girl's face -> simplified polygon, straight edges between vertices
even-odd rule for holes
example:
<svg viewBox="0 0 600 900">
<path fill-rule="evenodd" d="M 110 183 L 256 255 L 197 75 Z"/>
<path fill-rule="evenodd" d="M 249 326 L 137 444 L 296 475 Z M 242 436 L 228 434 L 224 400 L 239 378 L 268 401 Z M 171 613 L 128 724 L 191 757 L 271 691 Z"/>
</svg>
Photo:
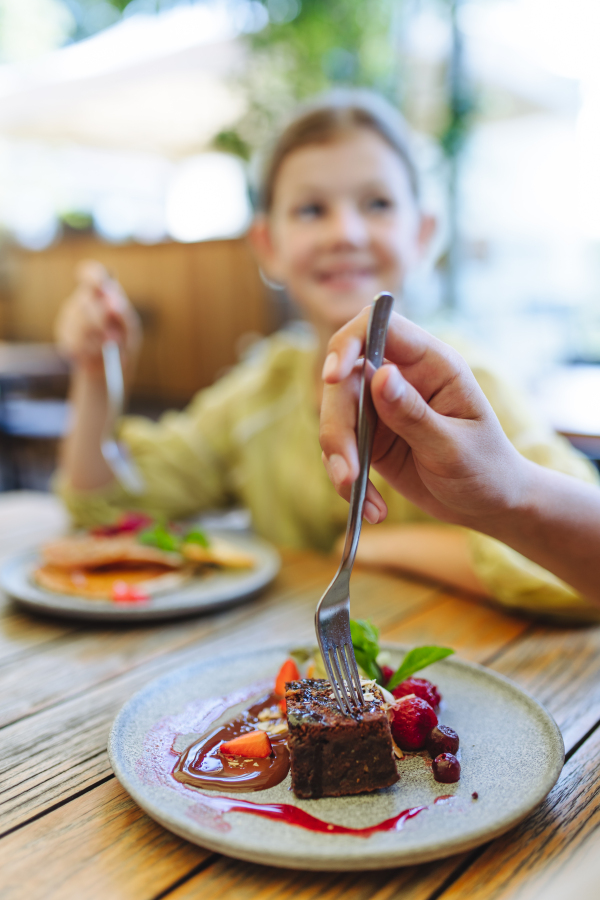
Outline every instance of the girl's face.
<svg viewBox="0 0 600 900">
<path fill-rule="evenodd" d="M 366 128 L 357 129 L 329 143 L 302 147 L 285 158 L 277 175 L 271 213 L 255 227 L 255 241 L 259 246 L 268 275 L 286 286 L 290 294 L 315 324 L 336 329 L 353 317 L 382 290 L 400 293 L 406 273 L 419 261 L 431 230 L 432 222 L 421 215 L 413 195 L 405 166 L 394 150 L 375 132 Z"/>
</svg>

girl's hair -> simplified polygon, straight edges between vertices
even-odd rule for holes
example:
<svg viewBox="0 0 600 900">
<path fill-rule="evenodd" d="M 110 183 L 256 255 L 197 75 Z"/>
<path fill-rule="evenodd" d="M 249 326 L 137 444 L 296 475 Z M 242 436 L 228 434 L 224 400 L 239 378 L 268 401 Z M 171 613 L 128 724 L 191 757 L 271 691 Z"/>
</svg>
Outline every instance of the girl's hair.
<svg viewBox="0 0 600 900">
<path fill-rule="evenodd" d="M 358 128 L 368 128 L 380 136 L 398 154 L 406 169 L 415 199 L 419 199 L 419 183 L 418 172 L 411 147 L 411 140 L 408 128 L 400 113 L 379 95 L 364 89 L 336 89 L 319 96 L 311 102 L 298 108 L 278 135 L 259 164 L 260 174 L 256 200 L 259 211 L 268 212 L 272 205 L 276 179 L 283 162 L 288 155 L 301 147 L 331 142 Z"/>
</svg>

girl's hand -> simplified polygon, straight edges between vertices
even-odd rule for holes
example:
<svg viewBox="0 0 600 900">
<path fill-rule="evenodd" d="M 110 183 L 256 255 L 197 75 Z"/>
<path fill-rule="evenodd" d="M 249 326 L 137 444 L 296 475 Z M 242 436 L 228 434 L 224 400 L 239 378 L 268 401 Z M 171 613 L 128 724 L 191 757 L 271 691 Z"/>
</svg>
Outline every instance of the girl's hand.
<svg viewBox="0 0 600 900">
<path fill-rule="evenodd" d="M 93 261 L 85 261 L 78 266 L 76 274 L 78 283 L 74 292 L 65 302 L 59 313 L 55 327 L 56 340 L 60 351 L 79 369 L 91 374 L 103 374 L 102 345 L 108 339 L 116 340 L 120 346 L 123 364 L 125 370 L 134 360 L 141 341 L 141 330 L 139 318 L 118 282 L 114 280 L 100 263 Z"/>
<path fill-rule="evenodd" d="M 375 437 L 372 465 L 396 491 L 430 514 L 444 521 L 488 531 L 486 521 L 517 505 L 525 489 L 524 460 L 507 439 L 491 407 L 463 358 L 453 349 L 395 312 L 391 317 L 386 346 L 386 363 L 372 376 L 371 391 L 379 419 Z M 330 342 L 324 370 L 325 385 L 321 415 L 320 439 L 325 467 L 338 493 L 347 499 L 358 472 L 358 458 L 355 434 L 361 362 L 369 314 L 368 308 L 334 335 Z M 363 514 L 372 524 L 384 519 L 387 513 L 386 504 L 370 482 Z"/>
</svg>

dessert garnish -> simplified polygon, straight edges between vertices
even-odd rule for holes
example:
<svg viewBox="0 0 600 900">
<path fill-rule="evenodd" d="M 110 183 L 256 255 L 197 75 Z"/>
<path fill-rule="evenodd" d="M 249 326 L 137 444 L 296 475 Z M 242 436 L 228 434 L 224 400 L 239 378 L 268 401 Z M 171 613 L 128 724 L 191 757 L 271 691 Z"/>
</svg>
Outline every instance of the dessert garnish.
<svg viewBox="0 0 600 900">
<path fill-rule="evenodd" d="M 440 704 L 441 696 L 436 686 L 432 684 L 429 680 L 412 676 L 399 684 L 390 691 L 394 697 L 399 698 L 409 695 L 415 695 L 428 703 L 432 708 L 436 709 Z"/>
<path fill-rule="evenodd" d="M 424 700 L 414 694 L 403 697 L 396 701 L 389 711 L 393 738 L 403 751 L 418 751 L 423 749 L 432 730 L 438 723 L 437 715 L 431 706 Z"/>
<path fill-rule="evenodd" d="M 428 752 L 433 759 L 442 753 L 449 753 L 456 755 L 459 748 L 459 738 L 456 732 L 447 726 L 437 724 L 430 733 L 425 746 Z"/>
<path fill-rule="evenodd" d="M 219 748 L 219 754 L 235 756 L 253 759 L 264 758 L 269 758 L 272 754 L 272 746 L 268 736 L 265 731 L 259 730 L 247 733 L 244 733 L 237 737 L 222 743 Z"/>
<path fill-rule="evenodd" d="M 442 783 L 454 783 L 459 781 L 460 777 L 460 764 L 456 756 L 450 753 L 442 753 L 436 757 L 433 761 L 432 767 L 435 780 Z"/>
</svg>

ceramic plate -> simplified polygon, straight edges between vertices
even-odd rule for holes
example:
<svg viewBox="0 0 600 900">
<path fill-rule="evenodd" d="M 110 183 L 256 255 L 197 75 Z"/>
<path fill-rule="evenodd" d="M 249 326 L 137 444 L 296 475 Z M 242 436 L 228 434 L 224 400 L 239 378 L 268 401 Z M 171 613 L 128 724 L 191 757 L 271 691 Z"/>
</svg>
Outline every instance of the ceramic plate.
<svg viewBox="0 0 600 900">
<path fill-rule="evenodd" d="M 171 748 L 178 735 L 200 733 L 239 712 L 270 685 L 287 654 L 285 648 L 273 648 L 228 659 L 204 660 L 176 671 L 148 685 L 125 704 L 112 725 L 108 751 L 116 776 L 137 803 L 153 818 L 178 835 L 209 849 L 252 862 L 292 868 L 347 871 L 415 864 L 465 851 L 493 838 L 513 827 L 543 800 L 557 780 L 564 761 L 564 746 L 557 724 L 540 704 L 510 681 L 486 669 L 453 657 L 431 666 L 426 673 L 440 688 L 443 698 L 439 721 L 455 729 L 460 736 L 462 777 L 457 785 L 435 783 L 425 753 L 412 755 L 399 764 L 400 781 L 390 789 L 352 797 L 299 800 L 290 791 L 290 778 L 266 791 L 228 795 L 257 803 L 291 804 L 328 823 L 356 829 L 372 826 L 408 810 L 422 809 L 394 830 L 376 832 L 367 837 L 344 834 L 324 834 L 244 812 L 220 812 L 198 791 L 176 782 L 171 773 L 177 758 Z M 398 664 L 402 651 L 396 646 L 386 645 Z M 225 793 L 206 792 L 209 797 L 229 796 Z"/>
<path fill-rule="evenodd" d="M 0 586 L 8 595 L 38 612 L 66 617 L 116 621 L 161 619 L 208 611 L 251 598 L 274 579 L 280 569 L 280 558 L 274 547 L 258 537 L 226 531 L 211 531 L 214 536 L 221 536 L 244 552 L 251 553 L 257 559 L 253 570 L 215 570 L 192 579 L 176 590 L 163 592 L 143 603 L 118 603 L 108 600 L 94 600 L 48 591 L 36 585 L 32 578 L 32 572 L 40 561 L 37 551 L 29 551 L 14 557 L 5 563 L 0 572 Z"/>
</svg>

